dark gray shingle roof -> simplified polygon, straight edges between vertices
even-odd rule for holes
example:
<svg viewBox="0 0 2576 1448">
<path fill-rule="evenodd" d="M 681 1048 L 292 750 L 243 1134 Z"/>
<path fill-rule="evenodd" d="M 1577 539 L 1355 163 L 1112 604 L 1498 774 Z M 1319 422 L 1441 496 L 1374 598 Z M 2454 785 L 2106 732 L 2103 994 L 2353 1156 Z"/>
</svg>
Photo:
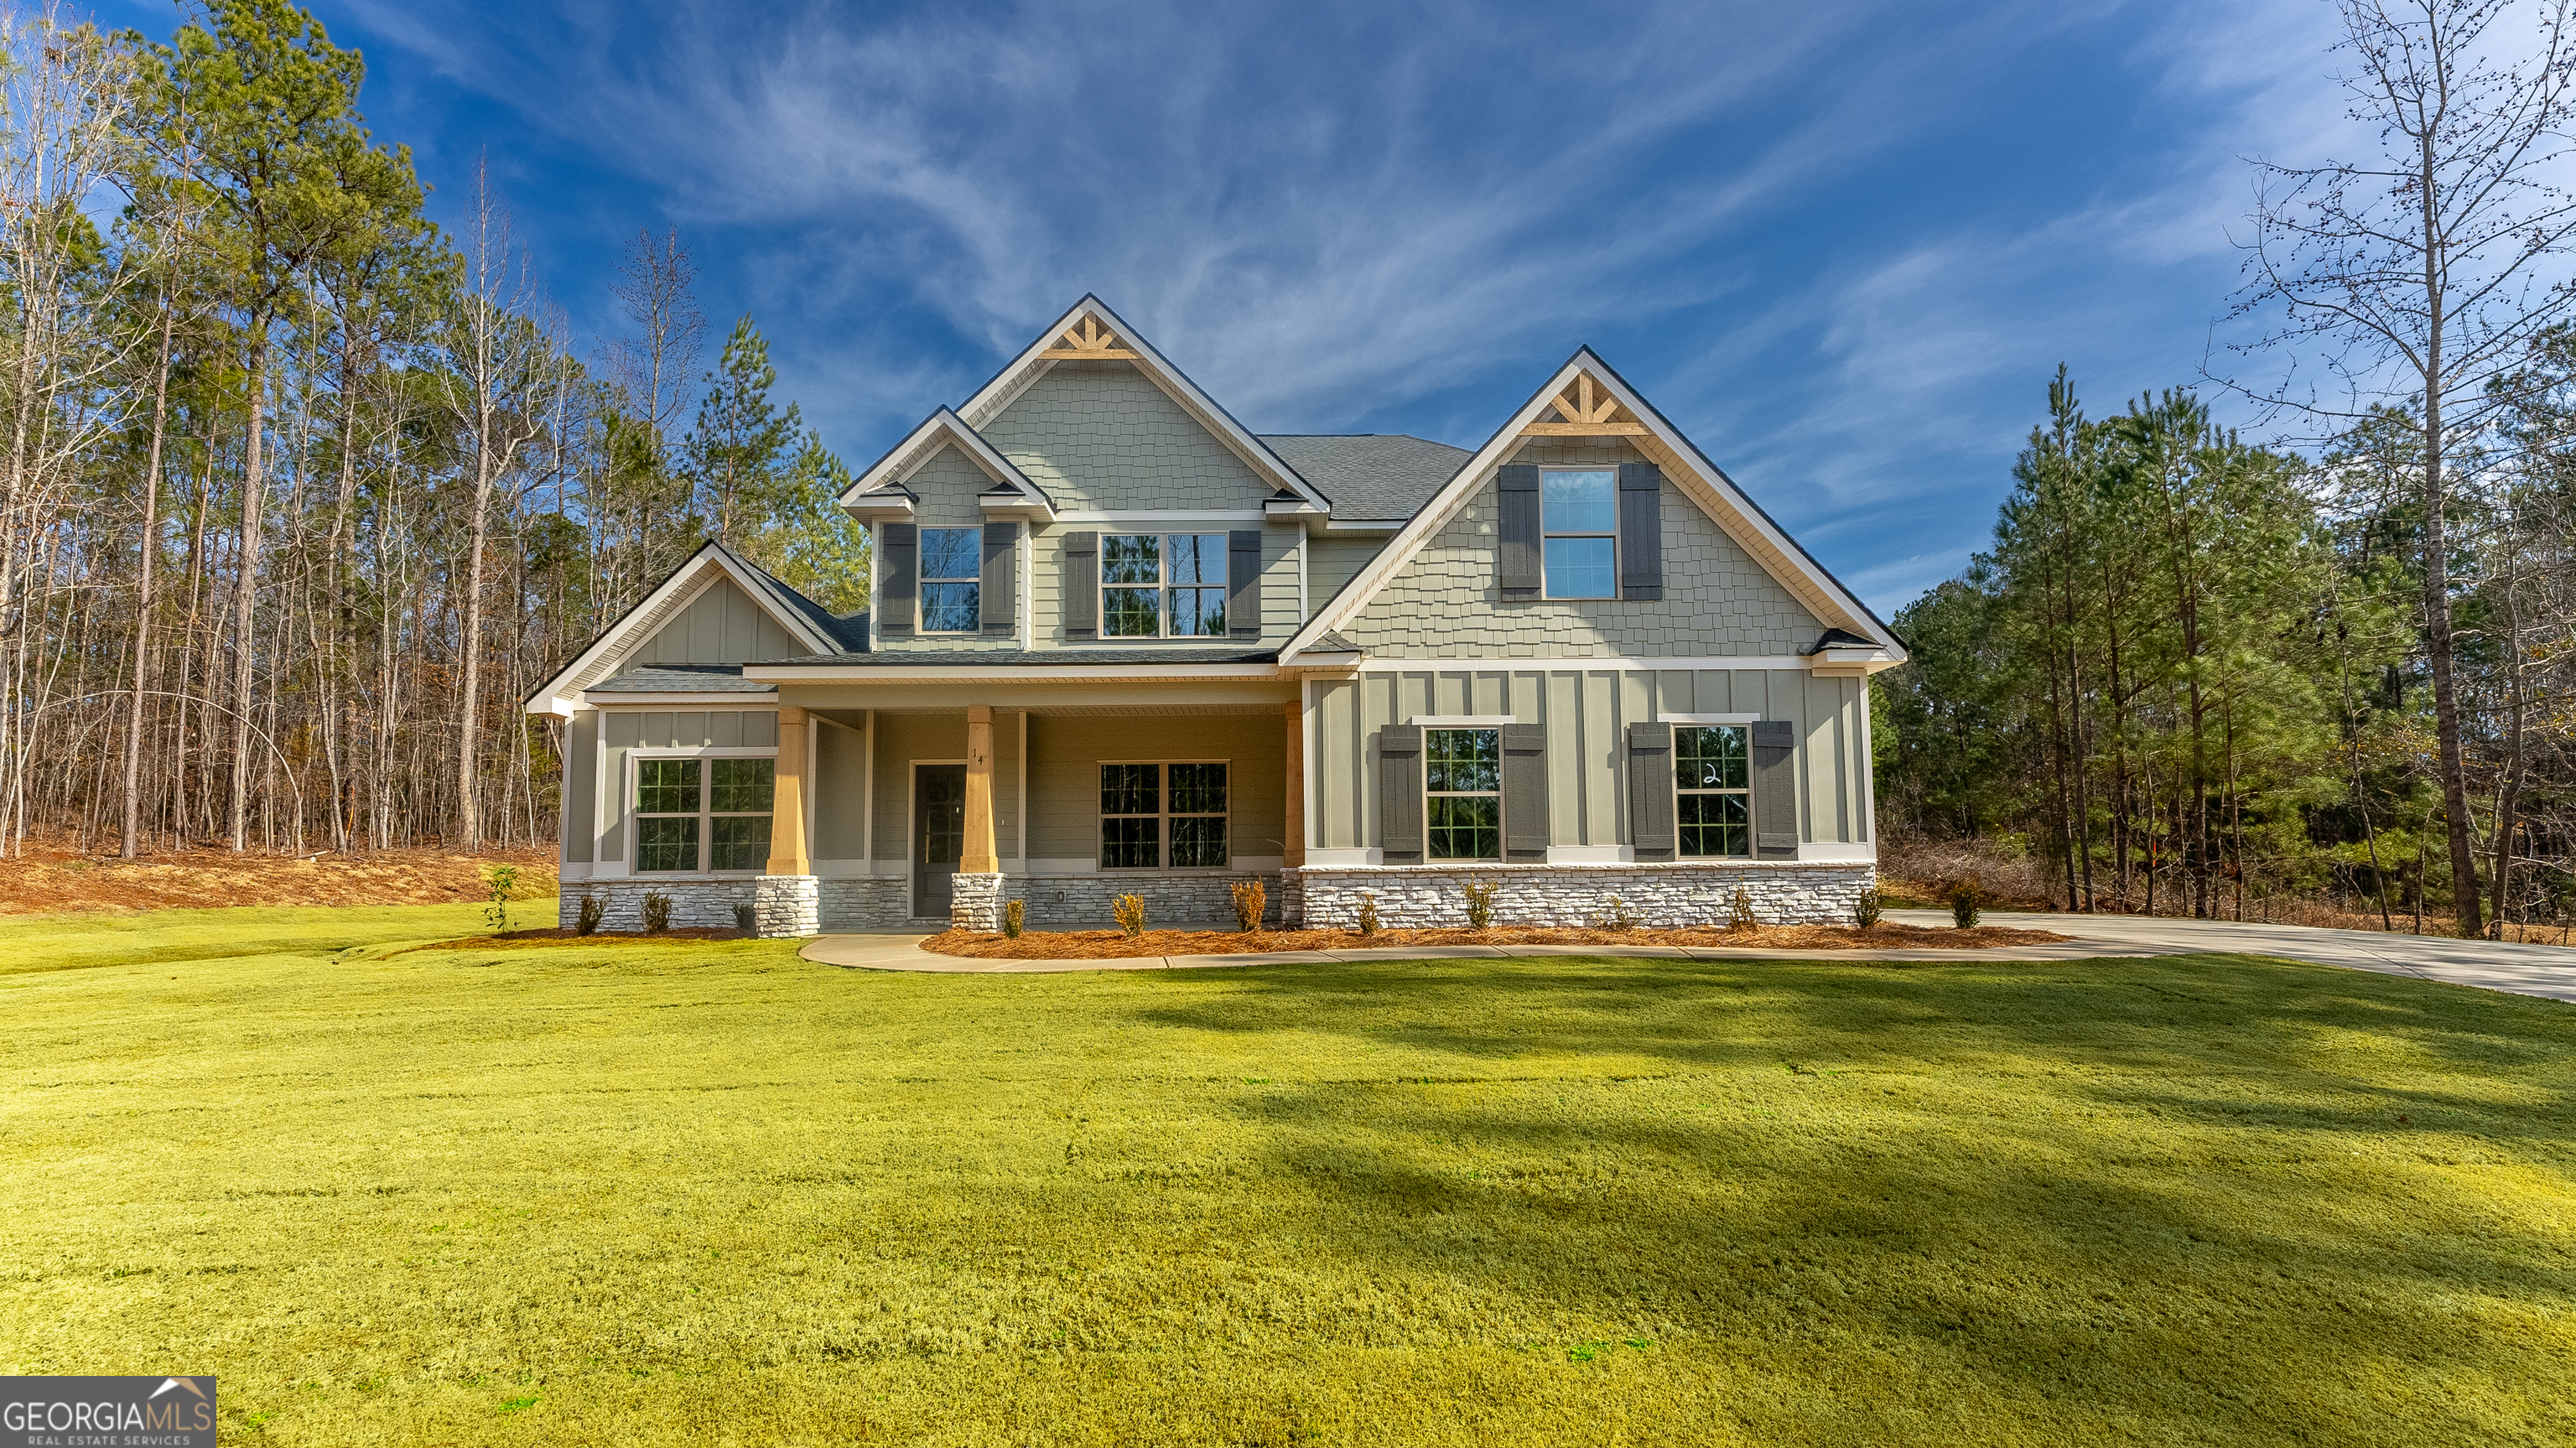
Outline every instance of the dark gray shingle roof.
<svg viewBox="0 0 2576 1448">
<path fill-rule="evenodd" d="M 1332 501 L 1335 518 L 1353 520 L 1410 518 L 1473 455 L 1469 450 L 1406 435 L 1262 435 L 1260 440 Z"/>
<path fill-rule="evenodd" d="M 845 616 L 835 616 L 812 599 L 735 553 L 734 558 L 758 581 L 765 585 L 776 603 L 805 617 L 830 640 L 851 651 L 865 651 L 868 637 L 868 614 L 864 611 Z"/>
<path fill-rule="evenodd" d="M 639 666 L 588 687 L 590 692 L 746 693 L 763 694 L 775 692 L 775 685 L 743 679 L 741 665 L 673 664 Z"/>
</svg>

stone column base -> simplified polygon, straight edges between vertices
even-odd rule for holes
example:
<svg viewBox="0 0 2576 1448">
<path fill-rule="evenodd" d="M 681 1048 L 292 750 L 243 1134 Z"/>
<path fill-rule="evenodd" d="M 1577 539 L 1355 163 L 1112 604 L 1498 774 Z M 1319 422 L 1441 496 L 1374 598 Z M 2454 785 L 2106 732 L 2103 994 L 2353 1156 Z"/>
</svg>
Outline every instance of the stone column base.
<svg viewBox="0 0 2576 1448">
<path fill-rule="evenodd" d="M 997 932 L 1002 928 L 1004 876 L 999 873 L 960 873 L 951 876 L 952 896 L 950 928 L 985 933 Z"/>
<path fill-rule="evenodd" d="M 817 877 L 810 875 L 765 875 L 753 880 L 754 933 L 762 937 L 802 937 L 820 934 L 820 891 Z"/>
</svg>

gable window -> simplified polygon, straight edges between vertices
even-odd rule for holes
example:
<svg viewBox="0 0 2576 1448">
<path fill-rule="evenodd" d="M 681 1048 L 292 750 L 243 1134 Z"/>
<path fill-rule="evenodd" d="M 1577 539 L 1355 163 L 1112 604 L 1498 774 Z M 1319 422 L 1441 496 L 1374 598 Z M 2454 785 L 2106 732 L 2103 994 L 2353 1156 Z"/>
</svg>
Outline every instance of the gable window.
<svg viewBox="0 0 2576 1448">
<path fill-rule="evenodd" d="M 1744 856 L 1750 854 L 1750 788 L 1746 725 L 1680 726 L 1674 729 L 1679 849 L 1683 856 Z"/>
<path fill-rule="evenodd" d="M 1114 763 L 1101 765 L 1101 865 L 1104 869 L 1223 868 L 1229 863 L 1227 832 L 1227 764 L 1223 762 L 1181 762 L 1173 763 Z"/>
<path fill-rule="evenodd" d="M 1607 599 L 1617 597 L 1617 473 L 1611 470 L 1544 471 L 1541 475 L 1544 593 L 1550 599 Z"/>
<path fill-rule="evenodd" d="M 921 631 L 927 633 L 974 633 L 980 631 L 980 530 L 972 527 L 952 528 L 921 528 L 919 537 Z"/>
<path fill-rule="evenodd" d="M 1501 856 L 1501 730 L 1493 728 L 1426 730 L 1424 734 L 1427 850 L 1430 859 L 1495 859 Z"/>
<path fill-rule="evenodd" d="M 773 758 L 638 758 L 635 767 L 636 868 L 637 872 L 759 871 L 768 859 L 775 784 Z"/>
<path fill-rule="evenodd" d="M 1223 637 L 1226 633 L 1227 535 L 1217 534 L 1138 535 L 1104 534 L 1101 538 L 1101 633 L 1113 637 Z"/>
</svg>

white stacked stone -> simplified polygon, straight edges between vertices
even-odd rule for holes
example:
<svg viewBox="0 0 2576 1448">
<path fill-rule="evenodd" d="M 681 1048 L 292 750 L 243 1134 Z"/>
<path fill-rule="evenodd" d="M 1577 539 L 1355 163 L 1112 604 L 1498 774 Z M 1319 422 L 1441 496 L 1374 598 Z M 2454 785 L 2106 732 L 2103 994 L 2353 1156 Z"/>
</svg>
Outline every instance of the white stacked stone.
<svg viewBox="0 0 2576 1448">
<path fill-rule="evenodd" d="M 753 883 L 755 933 L 762 937 L 802 937 L 820 934 L 820 895 L 817 878 L 811 875 L 774 875 L 758 877 Z"/>
<path fill-rule="evenodd" d="M 909 921 L 910 881 L 894 876 L 863 877 L 828 877 L 818 880 L 818 912 L 822 930 L 845 931 L 903 927 Z"/>
<path fill-rule="evenodd" d="M 1870 862 L 1733 861 L 1722 864 L 1659 864 L 1319 867 L 1292 870 L 1284 891 L 1297 896 L 1305 929 L 1357 928 L 1362 891 L 1376 895 L 1379 924 L 1390 929 L 1467 926 L 1466 884 L 1498 883 L 1491 916 L 1494 925 L 1581 927 L 1623 914 L 1636 924 L 1653 927 L 1729 924 L 1739 887 L 1762 924 L 1849 924 L 1861 893 L 1875 885 L 1875 866 Z"/>
<path fill-rule="evenodd" d="M 604 905 L 601 929 L 636 933 L 644 928 L 643 899 L 648 894 L 659 893 L 671 899 L 669 925 L 673 928 L 736 928 L 736 905 L 756 905 L 754 892 L 759 876 L 720 881 L 696 880 L 616 879 L 567 882 L 559 898 L 559 923 L 566 929 L 576 925 L 582 895 L 591 894 L 602 898 Z"/>
<path fill-rule="evenodd" d="M 958 872 L 951 876 L 952 898 L 949 926 L 953 929 L 990 933 L 1002 929 L 1004 876 L 999 873 L 974 873 Z"/>
<path fill-rule="evenodd" d="M 1282 919 L 1283 884 L 1278 874 L 1245 874 L 1218 876 L 1143 877 L 1102 874 L 1013 876 L 1007 880 L 1007 896 L 1026 902 L 1026 924 L 1033 928 L 1080 929 L 1113 928 L 1113 900 L 1120 895 L 1135 894 L 1145 901 L 1149 929 L 1186 925 L 1234 925 L 1232 886 L 1240 881 L 1259 879 L 1267 892 L 1264 917 L 1274 923 Z"/>
</svg>

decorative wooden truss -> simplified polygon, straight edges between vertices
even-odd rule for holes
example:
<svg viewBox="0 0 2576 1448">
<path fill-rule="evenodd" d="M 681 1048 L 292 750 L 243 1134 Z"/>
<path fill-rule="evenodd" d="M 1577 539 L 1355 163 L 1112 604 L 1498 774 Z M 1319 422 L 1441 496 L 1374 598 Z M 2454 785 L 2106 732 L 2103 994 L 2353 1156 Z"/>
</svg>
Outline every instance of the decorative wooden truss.
<svg viewBox="0 0 2576 1448">
<path fill-rule="evenodd" d="M 1044 358 L 1058 360 L 1137 360 L 1137 353 L 1123 345 L 1118 337 L 1102 328 L 1097 318 L 1086 314 L 1079 325 L 1068 329 L 1054 345 L 1039 355 Z"/>
<path fill-rule="evenodd" d="M 1563 420 L 1558 422 L 1534 422 L 1523 427 L 1520 436 L 1643 436 L 1649 432 L 1644 423 L 1634 420 L 1615 420 L 1620 409 L 1615 397 L 1604 390 L 1597 392 L 1591 375 L 1581 374 L 1575 384 L 1553 400 L 1553 406 Z"/>
</svg>

